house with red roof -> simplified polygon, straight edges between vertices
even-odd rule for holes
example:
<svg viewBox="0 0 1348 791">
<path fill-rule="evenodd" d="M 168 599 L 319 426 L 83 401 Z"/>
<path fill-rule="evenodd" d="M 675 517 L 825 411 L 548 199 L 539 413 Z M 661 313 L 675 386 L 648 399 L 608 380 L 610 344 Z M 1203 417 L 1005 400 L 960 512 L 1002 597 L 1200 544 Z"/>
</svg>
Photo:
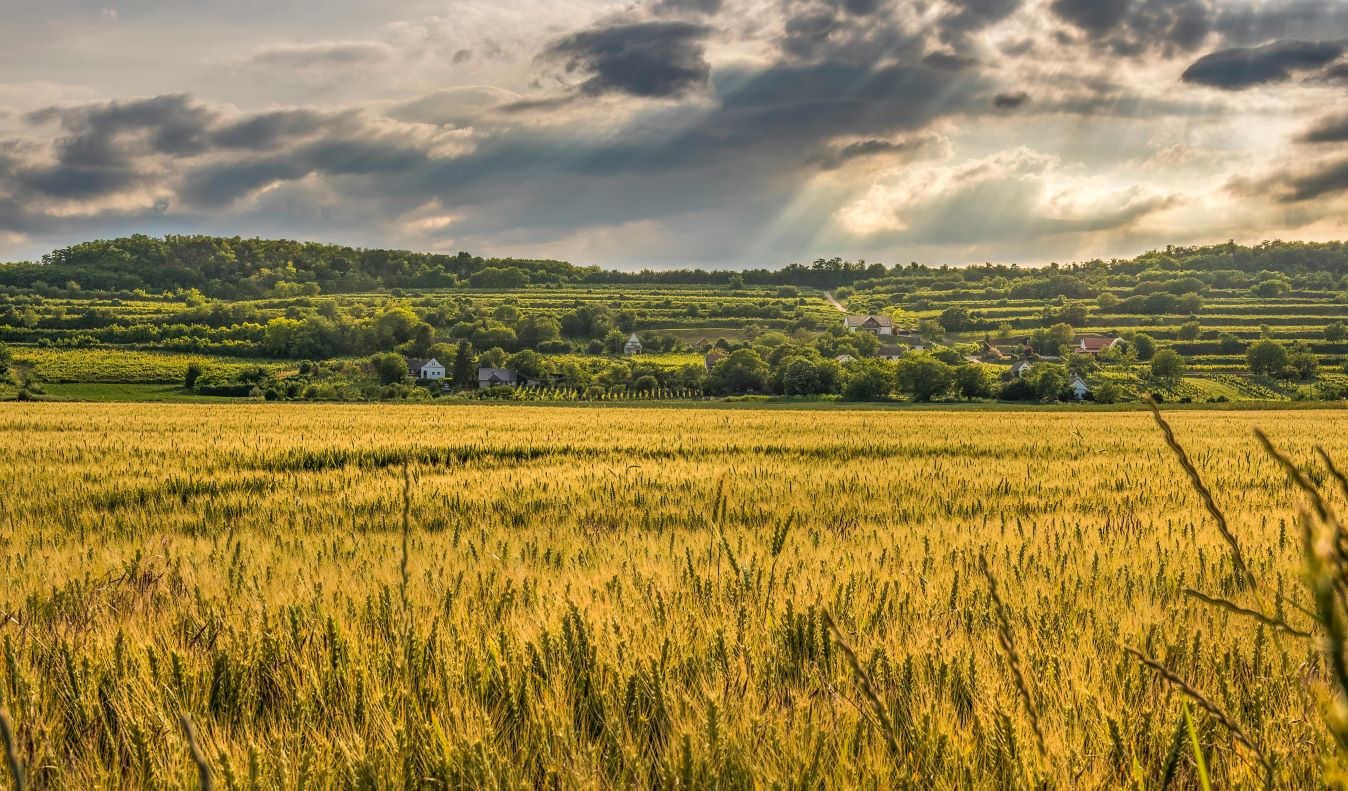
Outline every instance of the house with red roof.
<svg viewBox="0 0 1348 791">
<path fill-rule="evenodd" d="M 1095 336 L 1081 336 L 1076 339 L 1076 343 L 1072 349 L 1073 353 L 1096 355 L 1121 343 L 1121 339 L 1117 337 Z"/>
</svg>

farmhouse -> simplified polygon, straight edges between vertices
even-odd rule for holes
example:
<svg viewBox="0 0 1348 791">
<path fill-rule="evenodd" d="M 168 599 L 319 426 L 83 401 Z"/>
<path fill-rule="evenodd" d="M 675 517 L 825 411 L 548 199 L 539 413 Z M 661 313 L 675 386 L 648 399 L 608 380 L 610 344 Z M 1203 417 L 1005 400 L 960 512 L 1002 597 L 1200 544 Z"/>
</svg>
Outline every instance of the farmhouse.
<svg viewBox="0 0 1348 791">
<path fill-rule="evenodd" d="M 629 355 L 640 355 L 642 352 L 642 344 L 636 333 L 632 333 L 624 346 L 624 354 Z"/>
<path fill-rule="evenodd" d="M 518 385 L 518 377 L 514 370 L 498 368 L 484 367 L 478 369 L 478 387 L 483 389 L 498 386 L 506 386 L 513 387 Z"/>
<path fill-rule="evenodd" d="M 1089 386 L 1080 376 L 1073 375 L 1068 383 L 1068 388 L 1077 400 L 1083 400 L 1090 394 L 1091 390 Z"/>
<path fill-rule="evenodd" d="M 1010 374 L 1014 377 L 1021 377 L 1034 367 L 1031 361 L 1022 359 L 1014 363 L 1010 369 Z"/>
<path fill-rule="evenodd" d="M 846 364 L 851 362 L 855 359 L 852 355 L 843 353 L 845 354 L 840 354 L 834 357 L 835 361 L 841 364 Z"/>
<path fill-rule="evenodd" d="M 845 328 L 850 332 L 864 331 L 877 335 L 893 335 L 894 331 L 892 317 L 885 315 L 860 315 L 854 316 L 850 315 L 845 317 Z"/>
<path fill-rule="evenodd" d="M 435 359 L 407 358 L 408 374 L 415 378 L 425 380 L 439 380 L 444 378 L 446 373 L 444 366 Z"/>
<path fill-rule="evenodd" d="M 713 350 L 706 353 L 704 357 L 704 364 L 707 371 L 711 371 L 715 365 L 727 355 L 718 350 Z"/>
<path fill-rule="evenodd" d="M 1072 350 L 1075 353 L 1097 355 L 1106 350 L 1115 347 L 1121 342 L 1121 338 L 1113 337 L 1089 336 L 1081 336 L 1076 339 L 1076 343 Z"/>
</svg>

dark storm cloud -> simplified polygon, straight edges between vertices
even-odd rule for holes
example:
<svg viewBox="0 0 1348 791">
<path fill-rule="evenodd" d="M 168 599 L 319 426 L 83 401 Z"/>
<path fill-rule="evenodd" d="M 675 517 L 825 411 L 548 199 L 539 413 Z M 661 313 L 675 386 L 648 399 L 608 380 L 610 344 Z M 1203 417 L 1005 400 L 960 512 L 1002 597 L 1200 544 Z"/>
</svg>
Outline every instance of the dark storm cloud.
<svg viewBox="0 0 1348 791">
<path fill-rule="evenodd" d="M 303 109 L 294 109 L 262 113 L 220 126 L 212 131 L 209 140 L 219 147 L 259 150 L 271 149 L 290 139 L 305 137 L 331 127 L 335 119 L 334 115 Z"/>
<path fill-rule="evenodd" d="M 404 145 L 386 145 L 360 114 L 353 111 L 321 112 L 303 107 L 242 115 L 230 114 L 182 95 L 169 95 L 151 98 L 47 108 L 30 113 L 26 119 L 38 129 L 55 122 L 65 134 L 53 140 L 49 158 L 11 156 L 0 172 L 0 187 L 28 198 L 85 200 L 123 193 L 136 186 L 153 183 L 165 188 L 165 176 L 156 160 L 171 159 L 174 172 L 182 174 L 183 192 L 189 202 L 212 206 L 225 205 L 267 183 L 298 178 L 309 172 L 340 174 L 395 170 L 409 163 L 409 149 Z M 255 157 L 284 151 L 285 156 Z"/>
<path fill-rule="evenodd" d="M 175 94 L 151 98 L 42 109 L 29 114 L 29 120 L 37 124 L 56 122 L 67 134 L 56 141 L 62 163 L 73 166 L 102 166 L 120 163 L 125 159 L 125 150 L 118 145 L 122 136 L 129 133 L 145 133 L 145 144 L 152 152 L 178 156 L 200 153 L 209 146 L 204 133 L 216 116 L 213 112 L 184 95 Z"/>
<path fill-rule="evenodd" d="M 1024 91 L 1016 91 L 1018 92 L 1000 93 L 993 97 L 993 106 L 1000 109 L 1013 109 L 1021 107 L 1030 101 L 1030 95 Z"/>
<path fill-rule="evenodd" d="M 655 0 L 650 7 L 657 13 L 693 13 L 707 15 L 713 15 L 720 11 L 723 5 L 723 0 Z"/>
<path fill-rule="evenodd" d="M 1341 193 L 1348 192 L 1348 159 L 1342 159 L 1324 165 L 1316 170 L 1288 179 L 1285 185 L 1288 191 L 1284 198 L 1285 202 L 1303 202 Z"/>
<path fill-rule="evenodd" d="M 227 206 L 273 184 L 301 179 L 311 174 L 327 176 L 370 176 L 382 179 L 407 176 L 435 163 L 432 157 L 405 141 L 335 138 L 307 143 L 285 153 L 257 159 L 223 161 L 192 170 L 184 180 L 178 194 L 190 205 L 202 208 Z"/>
<path fill-rule="evenodd" d="M 1283 40 L 1257 47 L 1229 49 L 1211 53 L 1197 60 L 1182 74 L 1181 79 L 1185 82 L 1210 86 L 1227 90 L 1239 90 L 1260 84 L 1287 81 L 1295 72 L 1317 69 L 1333 62 L 1343 55 L 1345 48 L 1342 42 L 1290 40 Z"/>
<path fill-rule="evenodd" d="M 1323 143 L 1348 142 L 1348 114 L 1322 118 L 1314 124 L 1297 139 L 1301 142 L 1310 143 Z"/>
<path fill-rule="evenodd" d="M 1091 36 L 1099 38 L 1114 30 L 1126 19 L 1131 0 L 1053 0 L 1051 10 L 1060 17 L 1085 31 Z"/>
<path fill-rule="evenodd" d="M 1348 84 L 1348 62 L 1333 65 L 1322 74 L 1322 78 L 1327 81 L 1334 82 L 1340 82 Z"/>
<path fill-rule="evenodd" d="M 54 123 L 63 131 L 51 144 L 55 161 L 13 167 L 10 179 L 20 195 L 41 195 L 59 199 L 88 199 L 124 191 L 145 181 L 146 176 L 137 161 L 152 154 L 174 157 L 194 156 L 209 150 L 208 129 L 216 118 L 215 112 L 182 95 L 166 95 L 161 97 L 41 109 L 26 116 L 29 122 L 40 127 Z"/>
<path fill-rule="evenodd" d="M 132 167 L 89 167 L 56 165 L 21 169 L 14 174 L 15 182 L 27 190 L 60 199 L 85 199 L 123 191 L 143 181 L 143 175 Z"/>
<path fill-rule="evenodd" d="M 1214 12 L 1209 0 L 1054 0 L 1050 8 L 1061 19 L 1082 31 L 1092 40 L 1106 44 L 1117 54 L 1135 56 L 1154 50 L 1167 53 L 1192 51 L 1205 41 L 1215 26 Z"/>
<path fill-rule="evenodd" d="M 545 53 L 545 57 L 563 63 L 567 71 L 587 75 L 578 88 L 587 95 L 622 93 L 642 97 L 676 97 L 704 87 L 710 78 L 711 68 L 705 57 L 704 42 L 712 30 L 703 25 L 674 21 L 645 21 L 602 25 L 571 34 L 552 43 Z"/>
</svg>

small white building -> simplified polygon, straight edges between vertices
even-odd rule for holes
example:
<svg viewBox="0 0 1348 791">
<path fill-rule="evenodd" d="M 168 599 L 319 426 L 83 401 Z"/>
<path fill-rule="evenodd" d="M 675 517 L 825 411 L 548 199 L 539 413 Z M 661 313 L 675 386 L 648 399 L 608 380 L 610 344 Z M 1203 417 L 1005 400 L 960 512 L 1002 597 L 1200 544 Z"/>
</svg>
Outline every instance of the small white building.
<svg viewBox="0 0 1348 791">
<path fill-rule="evenodd" d="M 1028 360 L 1019 360 L 1012 365 L 1010 369 L 1010 374 L 1014 377 L 1021 377 L 1033 368 L 1033 363 Z"/>
<path fill-rule="evenodd" d="M 632 333 L 624 346 L 624 354 L 629 355 L 641 355 L 643 347 L 640 340 L 636 333 Z"/>
<path fill-rule="evenodd" d="M 435 359 L 408 358 L 407 362 L 408 368 L 408 374 L 414 378 L 424 380 L 439 380 L 444 378 L 446 374 L 446 368 Z"/>
<path fill-rule="evenodd" d="M 478 371 L 478 387 L 482 389 L 499 386 L 514 387 L 518 385 L 518 376 L 513 370 L 500 368 L 480 367 Z"/>
<path fill-rule="evenodd" d="M 845 317 L 845 328 L 850 332 L 864 331 L 877 335 L 894 335 L 894 330 L 892 318 L 886 315 L 860 315 L 854 316 L 850 315 Z"/>
<path fill-rule="evenodd" d="M 1073 375 L 1068 383 L 1068 388 L 1077 400 L 1083 400 L 1090 394 L 1091 390 L 1088 384 L 1079 376 Z"/>
</svg>

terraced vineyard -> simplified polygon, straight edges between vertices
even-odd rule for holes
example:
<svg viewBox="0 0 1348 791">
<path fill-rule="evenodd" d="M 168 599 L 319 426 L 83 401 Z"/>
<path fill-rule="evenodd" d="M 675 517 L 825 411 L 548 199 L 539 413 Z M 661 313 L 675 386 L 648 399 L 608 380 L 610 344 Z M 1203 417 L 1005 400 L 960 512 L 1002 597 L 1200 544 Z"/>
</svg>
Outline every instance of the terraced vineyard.
<svg viewBox="0 0 1348 791">
<path fill-rule="evenodd" d="M 1322 486 L 1328 508 L 1348 505 L 1311 448 L 1348 459 L 1348 412 L 1179 412 L 1170 419 L 1240 544 L 1254 589 L 1147 414 L 1123 413 L 459 407 L 0 404 L 0 702 L 15 729 L 15 755 L 33 789 L 192 787 L 198 776 L 178 716 L 187 715 L 216 788 L 566 787 L 1000 788 L 1198 787 L 1200 758 L 1215 787 L 1324 788 L 1338 759 L 1321 704 L 1335 695 L 1304 575 L 1294 487 L 1249 432 L 1257 424 Z M 1127 651 L 1158 661 L 1194 690 L 1187 694 Z M 1204 603 L 1187 589 L 1230 600 L 1232 608 Z M 1263 611 L 1265 622 L 1239 614 L 1235 606 Z"/>
</svg>

